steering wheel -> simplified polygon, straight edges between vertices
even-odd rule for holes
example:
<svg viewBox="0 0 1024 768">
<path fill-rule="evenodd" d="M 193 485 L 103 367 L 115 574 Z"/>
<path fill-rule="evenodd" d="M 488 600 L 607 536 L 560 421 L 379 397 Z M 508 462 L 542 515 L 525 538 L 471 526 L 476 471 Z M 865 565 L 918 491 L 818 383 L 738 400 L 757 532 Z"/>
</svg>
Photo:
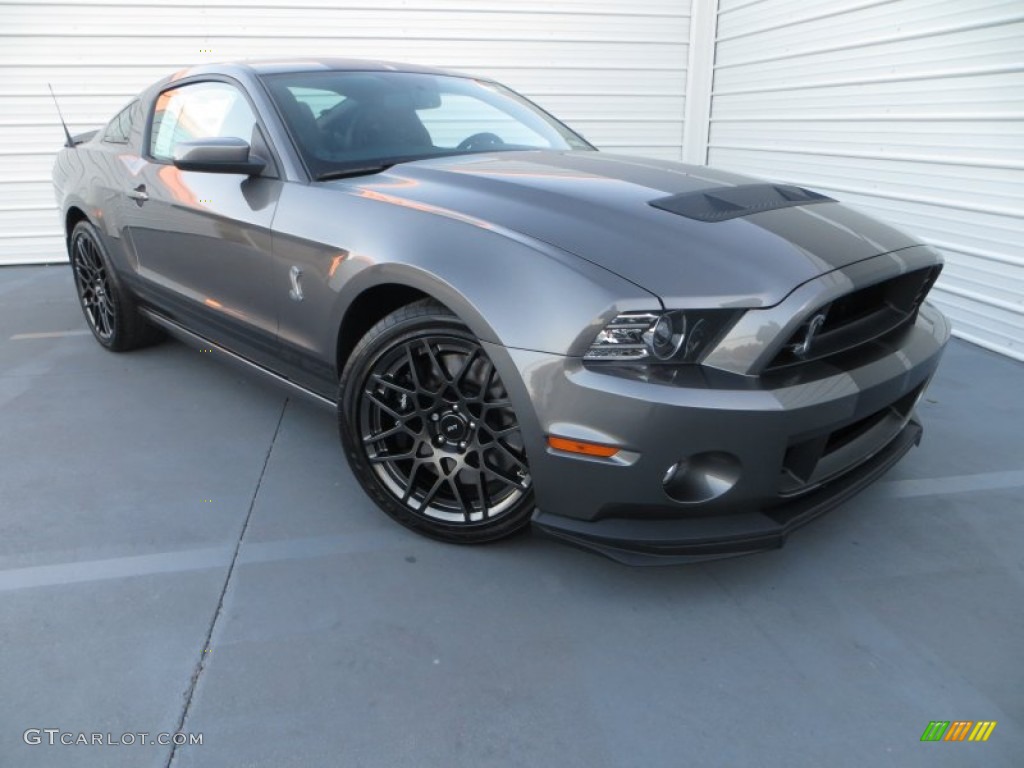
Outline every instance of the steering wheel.
<svg viewBox="0 0 1024 768">
<path fill-rule="evenodd" d="M 490 132 L 481 132 L 469 136 L 458 144 L 457 149 L 461 151 L 483 149 L 490 147 L 501 146 L 506 143 L 497 135 Z"/>
</svg>

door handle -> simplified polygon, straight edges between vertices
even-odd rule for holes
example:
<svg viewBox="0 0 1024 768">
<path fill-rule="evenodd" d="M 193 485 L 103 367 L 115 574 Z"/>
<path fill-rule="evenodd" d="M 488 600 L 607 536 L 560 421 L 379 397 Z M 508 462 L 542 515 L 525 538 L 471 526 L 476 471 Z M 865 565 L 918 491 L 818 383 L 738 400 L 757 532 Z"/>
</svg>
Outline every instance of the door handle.
<svg viewBox="0 0 1024 768">
<path fill-rule="evenodd" d="M 135 200 L 138 205 L 140 205 L 149 199 L 144 183 L 135 188 L 127 193 L 127 196 L 131 199 Z"/>
</svg>

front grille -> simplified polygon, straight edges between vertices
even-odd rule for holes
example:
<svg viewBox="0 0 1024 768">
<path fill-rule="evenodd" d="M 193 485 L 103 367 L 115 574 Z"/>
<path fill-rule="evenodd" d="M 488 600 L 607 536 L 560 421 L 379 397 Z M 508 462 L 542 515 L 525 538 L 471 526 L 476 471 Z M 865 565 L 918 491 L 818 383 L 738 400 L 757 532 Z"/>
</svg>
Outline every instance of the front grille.
<svg viewBox="0 0 1024 768">
<path fill-rule="evenodd" d="M 920 307 L 941 270 L 940 265 L 914 271 L 860 289 L 836 299 L 812 312 L 787 341 L 764 370 L 769 371 L 838 355 L 894 333 L 913 322 Z"/>
</svg>

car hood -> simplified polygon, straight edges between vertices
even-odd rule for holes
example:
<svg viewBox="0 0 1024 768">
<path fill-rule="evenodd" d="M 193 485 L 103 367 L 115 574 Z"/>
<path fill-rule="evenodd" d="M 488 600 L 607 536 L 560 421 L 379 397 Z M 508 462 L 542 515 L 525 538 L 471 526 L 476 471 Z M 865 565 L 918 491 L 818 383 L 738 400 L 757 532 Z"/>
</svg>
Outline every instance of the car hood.
<svg viewBox="0 0 1024 768">
<path fill-rule="evenodd" d="M 596 152 L 519 151 L 455 156 L 400 164 L 384 173 L 340 183 L 388 203 L 419 206 L 539 240 L 590 261 L 650 291 L 671 307 L 751 307 L 775 305 L 799 285 L 822 274 L 873 256 L 918 244 L 899 231 L 831 201 L 761 210 L 710 221 L 652 206 L 651 202 L 684 194 L 684 200 L 699 199 L 712 190 L 739 192 L 738 187 L 758 183 L 756 179 L 699 166 Z"/>
</svg>

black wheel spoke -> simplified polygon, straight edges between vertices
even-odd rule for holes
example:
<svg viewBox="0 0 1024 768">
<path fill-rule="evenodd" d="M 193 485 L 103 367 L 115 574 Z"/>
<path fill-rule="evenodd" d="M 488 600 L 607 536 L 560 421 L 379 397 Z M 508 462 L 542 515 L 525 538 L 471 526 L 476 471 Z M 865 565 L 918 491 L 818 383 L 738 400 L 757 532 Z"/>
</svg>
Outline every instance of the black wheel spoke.
<svg viewBox="0 0 1024 768">
<path fill-rule="evenodd" d="M 510 408 L 511 404 L 510 400 L 503 398 L 484 402 L 483 406 L 485 410 L 497 410 Z"/>
<path fill-rule="evenodd" d="M 483 404 L 486 399 L 488 390 L 490 389 L 491 383 L 494 373 L 494 367 L 490 359 L 485 359 L 484 368 L 484 373 L 479 377 L 478 386 L 478 394 L 474 397 L 469 399 L 475 402 Z"/>
<path fill-rule="evenodd" d="M 486 427 L 487 431 L 497 440 L 503 437 L 517 433 L 519 430 L 518 424 L 501 428 L 496 428 L 489 426 Z"/>
<path fill-rule="evenodd" d="M 524 480 L 516 476 L 506 473 L 506 471 L 489 465 L 484 465 L 483 471 L 490 477 L 498 481 L 507 485 L 518 489 L 524 486 Z"/>
<path fill-rule="evenodd" d="M 406 434 L 412 436 L 416 434 L 408 429 L 404 423 L 400 422 L 391 427 L 379 432 L 368 435 L 362 437 L 363 444 L 370 444 L 381 441 L 398 434 Z"/>
<path fill-rule="evenodd" d="M 453 496 L 461 507 L 464 519 L 464 521 L 468 523 L 472 521 L 473 509 L 471 502 L 467 501 L 463 491 L 458 482 L 456 474 L 448 478 L 448 484 L 452 492 Z"/>
<path fill-rule="evenodd" d="M 369 461 L 373 463 L 392 462 L 413 459 L 417 459 L 417 448 L 415 447 L 401 454 L 379 454 L 368 456 Z"/>
<path fill-rule="evenodd" d="M 446 483 L 446 478 L 442 475 L 439 474 L 428 492 L 424 496 L 419 505 L 421 509 L 428 507 L 435 497 L 440 489 Z"/>
<path fill-rule="evenodd" d="M 483 471 L 476 471 L 476 489 L 479 503 L 484 520 L 489 516 L 489 506 L 485 475 Z"/>
<path fill-rule="evenodd" d="M 462 383 L 464 378 L 473 364 L 477 359 L 480 352 L 480 348 L 474 348 L 465 358 L 458 371 L 453 378 L 453 382 L 462 395 L 463 393 L 462 389 Z"/>
<path fill-rule="evenodd" d="M 79 264 L 91 273 L 92 269 L 91 258 L 87 251 L 84 237 L 80 237 L 77 241 L 75 250 L 78 257 Z"/>
<path fill-rule="evenodd" d="M 373 374 L 371 377 L 374 382 L 384 387 L 401 394 L 412 395 L 416 394 L 416 389 L 404 387 L 397 383 L 387 379 L 377 374 Z"/>
<path fill-rule="evenodd" d="M 415 459 L 408 476 L 406 485 L 401 500 L 403 504 L 408 502 L 415 488 L 415 480 L 420 469 L 423 465 L 421 461 Z"/>
<path fill-rule="evenodd" d="M 503 443 L 500 439 L 497 439 L 487 447 L 495 446 L 500 449 L 505 455 L 509 459 L 519 468 L 525 470 L 525 464 L 519 455 Z"/>
<path fill-rule="evenodd" d="M 88 267 L 81 259 L 76 257 L 74 268 L 80 285 L 90 284 L 92 280 L 91 272 Z"/>
<path fill-rule="evenodd" d="M 435 369 L 442 383 L 441 388 L 443 391 L 444 385 L 452 383 L 452 378 L 441 360 L 438 359 L 429 341 L 423 341 L 423 347 L 426 352 L 432 368 Z"/>
<path fill-rule="evenodd" d="M 420 375 L 415 357 L 413 353 L 413 348 L 411 344 L 404 345 L 404 354 L 405 358 L 413 384 L 415 390 L 419 392 L 425 391 L 425 388 L 421 380 Z"/>
<path fill-rule="evenodd" d="M 404 422 L 408 415 L 402 414 L 380 399 L 379 395 L 371 390 L 366 390 L 365 395 L 372 401 L 375 406 L 392 418 L 400 422 Z"/>
</svg>

